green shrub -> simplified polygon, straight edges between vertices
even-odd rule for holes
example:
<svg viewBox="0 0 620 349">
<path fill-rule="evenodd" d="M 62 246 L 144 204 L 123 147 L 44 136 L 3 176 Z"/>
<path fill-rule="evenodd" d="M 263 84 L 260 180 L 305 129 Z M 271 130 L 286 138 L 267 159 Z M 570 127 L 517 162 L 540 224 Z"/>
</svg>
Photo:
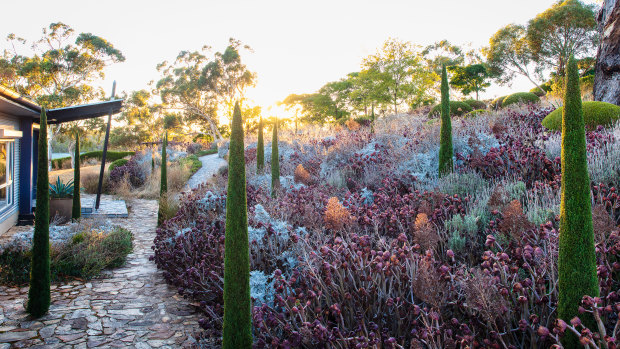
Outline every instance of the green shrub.
<svg viewBox="0 0 620 349">
<path fill-rule="evenodd" d="M 121 159 L 128 156 L 132 156 L 136 153 L 133 151 L 108 151 L 106 155 L 106 162 L 112 162 L 116 160 Z M 94 151 L 90 152 L 87 152 L 80 155 L 80 161 L 84 162 L 90 159 L 96 159 L 101 160 L 103 152 L 101 151 Z M 64 157 L 60 158 L 54 159 L 53 158 L 52 163 L 53 168 L 57 169 L 61 169 L 63 162 L 69 159 L 70 161 L 70 157 Z"/>
<path fill-rule="evenodd" d="M 470 99 L 462 101 L 466 103 L 474 110 L 483 109 L 487 109 L 487 105 L 483 102 L 478 100 L 473 99 Z"/>
<path fill-rule="evenodd" d="M 213 148 L 215 149 L 202 150 L 196 153 L 196 156 L 199 157 L 205 156 L 208 155 L 216 154 L 217 152 L 217 148 Z"/>
<path fill-rule="evenodd" d="M 449 101 L 450 111 L 450 116 L 460 116 L 470 112 L 473 110 L 471 106 L 465 102 L 457 101 Z M 437 104 L 439 105 L 434 106 L 429 113 L 429 117 L 435 117 L 440 115 L 441 111 L 441 104 Z"/>
<path fill-rule="evenodd" d="M 477 109 L 465 114 L 465 116 L 463 117 L 468 118 L 475 117 L 482 114 L 488 113 L 489 112 L 485 109 Z"/>
<path fill-rule="evenodd" d="M 128 163 L 129 160 L 125 159 L 119 159 L 114 161 L 109 165 L 108 170 L 110 173 L 114 168 L 122 166 Z"/>
<path fill-rule="evenodd" d="M 594 101 L 582 102 L 583 115 L 586 128 L 591 129 L 596 129 L 599 125 L 604 126 L 609 126 L 614 124 L 620 117 L 620 106 L 604 102 Z M 546 116 L 542 121 L 542 125 L 548 129 L 553 130 L 561 130 L 563 107 L 560 107 Z"/>
<path fill-rule="evenodd" d="M 538 87 L 533 87 L 529 92 L 534 94 L 539 97 L 542 97 L 546 95 L 546 90 L 545 92 L 541 91 Z"/>
<path fill-rule="evenodd" d="M 502 108 L 503 100 L 508 96 L 500 96 L 492 101 L 490 104 L 491 109 L 495 110 L 500 109 Z"/>
<path fill-rule="evenodd" d="M 540 98 L 533 93 L 529 92 L 520 92 L 509 95 L 502 102 L 502 107 L 506 107 L 512 104 L 519 103 L 536 103 L 540 102 Z"/>
<path fill-rule="evenodd" d="M 198 157 L 197 155 L 190 155 L 179 159 L 179 163 L 184 166 L 188 166 L 191 175 L 195 174 L 201 167 L 202 169 L 202 163 Z"/>
<path fill-rule="evenodd" d="M 26 310 L 32 317 L 37 318 L 47 313 L 51 302 L 50 283 L 50 256 L 49 233 L 49 183 L 48 166 L 38 166 L 36 189 L 36 199 L 37 203 L 35 213 L 35 223 L 33 236 L 30 275 L 30 285 Z M 48 164 L 47 129 L 47 117 L 45 108 L 42 108 L 40 120 L 40 127 L 38 143 L 38 164 Z"/>
<path fill-rule="evenodd" d="M 223 349 L 252 348 L 252 325 L 250 287 L 249 278 L 250 266 L 247 216 L 247 203 L 243 125 L 241 113 L 238 102 L 234 108 L 229 149 L 228 194 L 226 205 L 226 211 L 224 267 L 224 304 Z M 277 133 L 277 123 L 274 127 L 274 133 Z M 277 145 L 277 139 L 274 140 Z"/>
<path fill-rule="evenodd" d="M 441 92 L 441 118 L 440 141 L 439 158 L 438 171 L 439 177 L 449 174 L 453 171 L 453 155 L 452 132 L 450 113 L 452 106 L 449 100 L 449 88 L 446 68 L 444 65 L 442 69 Z M 465 106 L 471 110 L 471 108 L 466 103 L 460 102 Z"/>
<path fill-rule="evenodd" d="M 580 91 L 578 70 L 574 57 L 571 57 L 567 65 L 566 74 L 564 109 L 562 116 L 561 189 L 558 271 L 558 284 L 559 288 L 558 307 L 558 317 L 568 322 L 578 315 L 586 327 L 594 328 L 593 316 L 586 314 L 580 314 L 579 309 L 584 294 L 596 298 L 599 294 L 599 290 L 591 208 L 590 184 L 587 161 L 585 128 Z M 564 340 L 565 347 L 577 347 L 577 336 L 569 335 Z"/>
<path fill-rule="evenodd" d="M 161 206 L 162 202 L 162 198 L 167 192 L 168 181 L 167 176 L 167 155 L 166 153 L 168 141 L 168 135 L 166 130 L 166 132 L 162 142 L 161 158 L 160 175 L 160 189 L 159 202 L 160 204 L 158 210 L 158 226 L 164 222 L 164 217 Z"/>
</svg>

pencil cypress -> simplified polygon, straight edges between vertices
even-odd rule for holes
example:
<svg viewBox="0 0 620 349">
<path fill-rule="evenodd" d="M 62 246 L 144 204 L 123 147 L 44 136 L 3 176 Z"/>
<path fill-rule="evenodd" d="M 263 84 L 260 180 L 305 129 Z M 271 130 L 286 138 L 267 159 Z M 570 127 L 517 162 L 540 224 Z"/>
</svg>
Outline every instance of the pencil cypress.
<svg viewBox="0 0 620 349">
<path fill-rule="evenodd" d="M 250 267 L 247 214 L 247 203 L 244 146 L 244 134 L 241 113 L 238 103 L 236 103 L 233 115 L 229 148 L 228 188 L 226 206 L 224 291 L 223 349 L 249 349 L 252 345 L 251 304 L 249 278 Z"/>
<path fill-rule="evenodd" d="M 579 314 L 578 310 L 583 296 L 588 295 L 594 297 L 599 295 L 591 206 L 590 185 L 587 163 L 585 129 L 580 91 L 578 70 L 575 59 L 571 56 L 566 69 L 566 76 L 564 106 L 562 118 L 561 163 L 562 178 L 561 183 L 560 230 L 559 239 L 559 257 L 558 261 L 559 283 L 558 316 L 567 322 L 576 316 L 580 316 L 585 325 L 595 330 L 593 318 L 588 314 Z M 577 337 L 569 333 L 565 339 L 565 347 L 577 347 Z"/>
<path fill-rule="evenodd" d="M 42 108 L 40 120 L 40 126 L 38 144 L 38 170 L 36 188 L 36 196 L 35 223 L 33 238 L 30 279 L 30 286 L 28 295 L 27 312 L 35 318 L 39 317 L 47 313 L 51 302 L 50 287 L 50 257 L 49 234 L 49 185 L 47 141 L 47 118 L 45 109 Z"/>
<path fill-rule="evenodd" d="M 164 216 L 162 210 L 162 201 L 167 200 L 166 196 L 167 192 L 167 154 L 166 152 L 168 136 L 167 131 L 162 141 L 161 162 L 160 185 L 159 210 L 158 208 L 158 226 L 162 224 L 164 220 Z"/>
<path fill-rule="evenodd" d="M 441 124 L 440 139 L 439 162 L 439 177 L 451 173 L 453 169 L 453 156 L 452 133 L 450 114 L 449 89 L 446 67 L 444 65 L 442 69 L 441 90 Z"/>
<path fill-rule="evenodd" d="M 280 185 L 280 169 L 279 162 L 278 139 L 278 121 L 275 117 L 273 128 L 272 142 L 271 163 L 271 168 L 272 184 L 271 193 L 272 197 L 276 198 L 276 192 Z"/>
<path fill-rule="evenodd" d="M 257 173 L 261 173 L 264 169 L 264 145 L 263 132 L 263 128 L 262 115 L 259 120 L 258 132 L 257 151 Z"/>
<path fill-rule="evenodd" d="M 80 143 L 79 132 L 80 131 L 76 130 L 75 137 L 75 141 L 74 166 L 74 176 L 73 181 L 74 185 L 73 196 L 72 219 L 79 219 L 81 216 L 81 210 L 80 187 Z"/>
</svg>

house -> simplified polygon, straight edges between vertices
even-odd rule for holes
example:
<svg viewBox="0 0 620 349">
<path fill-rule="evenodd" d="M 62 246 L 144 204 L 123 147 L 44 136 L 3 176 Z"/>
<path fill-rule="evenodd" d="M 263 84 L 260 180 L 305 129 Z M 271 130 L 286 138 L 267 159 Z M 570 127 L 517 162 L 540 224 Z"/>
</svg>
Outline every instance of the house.
<svg viewBox="0 0 620 349">
<path fill-rule="evenodd" d="M 0 234 L 4 233 L 19 221 L 32 221 L 36 183 L 37 177 L 38 141 L 41 106 L 21 96 L 17 93 L 0 85 Z M 53 109 L 47 110 L 48 124 L 54 124 L 98 117 L 119 112 L 122 106 L 121 98 L 108 101 L 64 108 Z"/>
</svg>

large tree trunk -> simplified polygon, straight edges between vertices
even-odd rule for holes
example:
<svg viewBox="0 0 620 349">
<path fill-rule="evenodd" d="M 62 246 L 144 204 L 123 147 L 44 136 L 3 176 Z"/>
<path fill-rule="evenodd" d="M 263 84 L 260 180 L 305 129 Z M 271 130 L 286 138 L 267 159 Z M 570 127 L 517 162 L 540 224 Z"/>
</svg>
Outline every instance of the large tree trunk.
<svg viewBox="0 0 620 349">
<path fill-rule="evenodd" d="M 594 86 L 594 100 L 601 101 L 620 105 L 620 0 L 605 0 L 598 15 L 599 31 L 601 34 L 601 41 L 598 49 L 595 75 Z"/>
</svg>

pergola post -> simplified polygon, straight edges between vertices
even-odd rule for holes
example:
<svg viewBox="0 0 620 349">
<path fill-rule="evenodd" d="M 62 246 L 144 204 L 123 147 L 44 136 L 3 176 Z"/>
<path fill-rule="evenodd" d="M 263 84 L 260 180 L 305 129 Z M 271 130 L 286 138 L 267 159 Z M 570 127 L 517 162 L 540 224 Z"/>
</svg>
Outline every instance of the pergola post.
<svg viewBox="0 0 620 349">
<path fill-rule="evenodd" d="M 95 205 L 95 209 L 99 209 L 101 193 L 102 193 L 102 186 L 105 168 L 106 158 L 108 146 L 112 115 L 113 111 L 111 109 L 109 114 L 104 142 L 104 146 L 102 155 L 100 172 L 97 193 Z M 111 99 L 113 99 L 115 95 L 116 81 L 114 81 L 113 84 Z"/>
</svg>

